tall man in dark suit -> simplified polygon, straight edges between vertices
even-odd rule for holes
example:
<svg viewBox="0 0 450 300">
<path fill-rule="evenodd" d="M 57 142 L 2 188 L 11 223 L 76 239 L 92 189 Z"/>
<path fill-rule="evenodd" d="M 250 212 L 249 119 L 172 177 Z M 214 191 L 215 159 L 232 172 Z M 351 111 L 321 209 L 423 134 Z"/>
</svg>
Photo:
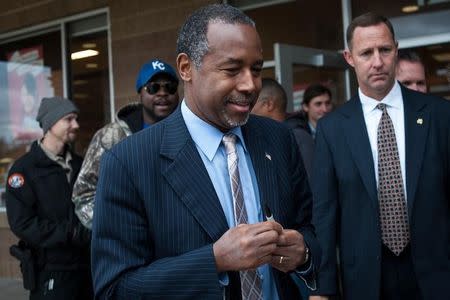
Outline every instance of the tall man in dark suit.
<svg viewBox="0 0 450 300">
<path fill-rule="evenodd" d="M 317 296 L 310 299 L 324 299 L 337 293 L 336 248 L 339 248 L 342 283 L 344 299 L 389 299 L 441 299 L 450 296 L 450 102 L 403 88 L 395 80 L 395 68 L 397 56 L 397 45 L 391 23 L 383 16 L 368 13 L 354 19 L 347 30 L 347 39 L 349 47 L 344 54 L 347 61 L 355 70 L 359 86 L 358 94 L 347 103 L 319 121 L 316 142 L 314 173 L 312 182 L 314 199 L 313 211 L 315 228 L 323 253 L 319 274 Z"/>
<path fill-rule="evenodd" d="M 177 44 L 177 67 L 184 84 L 184 99 L 181 105 L 171 116 L 148 129 L 133 135 L 104 154 L 101 164 L 93 226 L 92 257 L 96 298 L 138 299 L 299 299 L 299 292 L 291 276 L 301 276 L 311 284 L 315 266 L 320 256 L 311 223 L 311 197 L 304 168 L 292 135 L 287 129 L 272 120 L 248 116 L 261 88 L 262 49 L 259 37 L 252 20 L 235 8 L 225 5 L 211 5 L 198 10 L 191 15 L 181 29 Z M 271 210 L 264 215 L 265 205 Z M 265 219 L 273 214 L 273 220 Z"/>
</svg>

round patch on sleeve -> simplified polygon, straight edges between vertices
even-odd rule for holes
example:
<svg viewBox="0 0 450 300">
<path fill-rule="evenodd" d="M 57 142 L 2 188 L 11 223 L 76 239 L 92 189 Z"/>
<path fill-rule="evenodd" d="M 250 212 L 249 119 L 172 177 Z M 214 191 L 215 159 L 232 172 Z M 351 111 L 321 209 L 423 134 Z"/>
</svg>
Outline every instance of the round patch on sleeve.
<svg viewBox="0 0 450 300">
<path fill-rule="evenodd" d="M 23 186 L 25 181 L 23 175 L 19 173 L 14 173 L 9 176 L 8 181 L 9 186 L 13 188 L 19 188 Z"/>
</svg>

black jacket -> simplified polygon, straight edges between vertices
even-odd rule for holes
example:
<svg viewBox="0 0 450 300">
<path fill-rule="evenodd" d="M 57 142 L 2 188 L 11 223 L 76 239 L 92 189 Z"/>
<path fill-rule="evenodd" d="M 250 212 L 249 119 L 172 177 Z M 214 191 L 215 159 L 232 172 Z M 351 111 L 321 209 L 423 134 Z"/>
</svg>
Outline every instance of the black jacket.
<svg viewBox="0 0 450 300">
<path fill-rule="evenodd" d="M 306 115 L 303 111 L 302 111 L 291 114 L 287 117 L 285 121 L 289 128 L 294 129 L 299 128 L 304 130 L 311 135 L 311 130 L 308 124 L 308 119 Z"/>
<path fill-rule="evenodd" d="M 72 178 L 69 184 L 65 171 L 60 165 L 48 158 L 39 145 L 34 141 L 30 151 L 16 161 L 9 171 L 6 193 L 6 203 L 8 219 L 12 232 L 31 248 L 39 269 L 54 270 L 62 270 L 83 269 L 89 267 L 89 236 L 83 233 L 82 227 L 74 213 L 74 208 L 71 200 L 72 188 L 81 166 L 82 158 L 73 153 L 71 162 L 72 170 Z"/>
</svg>

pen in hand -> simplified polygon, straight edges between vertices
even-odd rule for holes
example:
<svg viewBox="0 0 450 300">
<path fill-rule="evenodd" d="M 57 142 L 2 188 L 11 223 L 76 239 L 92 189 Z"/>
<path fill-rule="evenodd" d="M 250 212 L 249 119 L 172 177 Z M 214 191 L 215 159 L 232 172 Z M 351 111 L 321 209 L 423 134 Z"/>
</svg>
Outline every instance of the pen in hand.
<svg viewBox="0 0 450 300">
<path fill-rule="evenodd" d="M 268 222 L 269 221 L 276 222 L 270 209 L 268 205 L 266 203 L 264 206 L 265 215 Z"/>
<path fill-rule="evenodd" d="M 265 203 L 264 208 L 267 221 L 275 221 L 273 217 L 273 215 L 268 205 L 266 204 Z"/>
</svg>

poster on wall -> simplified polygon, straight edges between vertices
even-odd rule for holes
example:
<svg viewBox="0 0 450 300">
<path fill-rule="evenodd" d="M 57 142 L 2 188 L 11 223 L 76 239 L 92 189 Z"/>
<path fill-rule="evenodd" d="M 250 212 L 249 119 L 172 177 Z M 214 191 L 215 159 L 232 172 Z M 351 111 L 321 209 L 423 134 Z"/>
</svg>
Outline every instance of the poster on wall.
<svg viewBox="0 0 450 300">
<path fill-rule="evenodd" d="M 38 122 L 35 120 L 41 99 L 45 96 L 46 97 L 54 95 L 54 91 L 49 80 L 51 73 L 50 68 L 44 66 L 43 55 L 43 47 L 40 45 L 14 51 L 6 54 L 7 60 L 7 86 L 9 102 L 9 114 L 12 143 L 17 144 L 29 143 L 42 135 L 42 131 L 39 126 Z"/>
</svg>

